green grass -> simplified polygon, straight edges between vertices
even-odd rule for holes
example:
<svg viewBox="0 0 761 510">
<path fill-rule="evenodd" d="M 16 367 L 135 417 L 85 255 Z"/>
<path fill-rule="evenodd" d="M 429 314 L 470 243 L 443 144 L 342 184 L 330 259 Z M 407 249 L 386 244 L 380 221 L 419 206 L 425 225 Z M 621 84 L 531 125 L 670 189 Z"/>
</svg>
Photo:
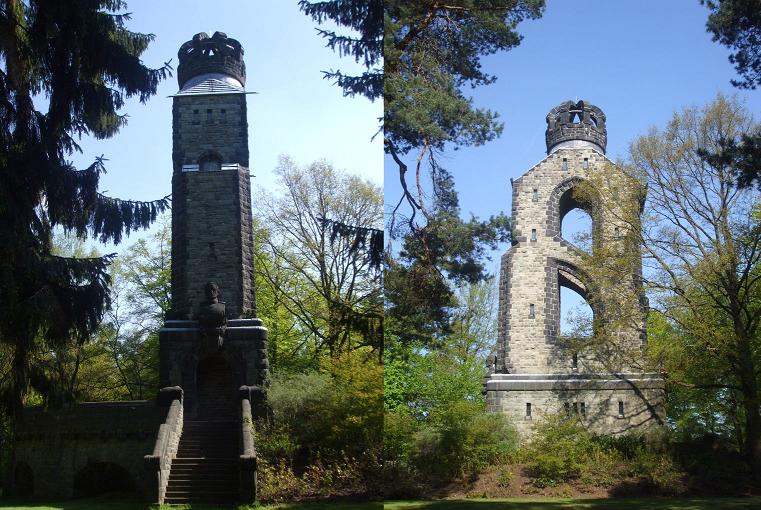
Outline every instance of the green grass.
<svg viewBox="0 0 761 510">
<path fill-rule="evenodd" d="M 761 497 L 737 497 L 735 498 L 649 498 L 627 499 L 561 499 L 557 498 L 505 499 L 451 500 L 421 501 L 398 501 L 384 503 L 384 510 L 625 510 L 755 510 L 761 508 Z"/>
</svg>

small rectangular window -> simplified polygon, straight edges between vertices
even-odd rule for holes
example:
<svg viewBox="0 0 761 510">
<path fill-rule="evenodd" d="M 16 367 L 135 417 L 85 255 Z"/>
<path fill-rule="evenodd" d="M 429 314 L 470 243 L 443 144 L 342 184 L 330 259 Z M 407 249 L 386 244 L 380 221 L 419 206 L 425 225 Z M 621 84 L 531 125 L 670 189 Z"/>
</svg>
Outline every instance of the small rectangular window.
<svg viewBox="0 0 761 510">
<path fill-rule="evenodd" d="M 193 116 L 192 123 L 194 124 L 198 124 L 200 123 L 199 118 L 199 111 L 198 109 L 194 109 L 193 112 Z"/>
<path fill-rule="evenodd" d="M 532 201 L 534 202 L 538 202 L 538 189 L 533 189 L 532 197 Z"/>
<path fill-rule="evenodd" d="M 206 117 L 207 122 L 212 122 L 213 118 L 212 119 L 212 114 L 213 110 L 211 109 L 207 109 L 206 111 L 207 115 L 207 119 Z"/>
<path fill-rule="evenodd" d="M 586 409 L 585 404 L 586 403 L 582 402 L 580 404 L 580 413 L 582 417 L 586 417 Z"/>
<path fill-rule="evenodd" d="M 584 158 L 583 161 L 583 165 L 582 165 L 584 169 L 587 169 L 589 166 L 589 162 L 588 158 Z"/>
<path fill-rule="evenodd" d="M 531 419 L 532 414 L 531 403 L 526 403 L 526 416 L 525 414 L 526 419 Z"/>
<path fill-rule="evenodd" d="M 624 403 L 623 401 L 619 401 L 618 404 L 618 416 L 619 418 L 623 418 L 624 416 Z"/>
<path fill-rule="evenodd" d="M 535 318 L 535 306 L 533 303 L 529 305 L 529 318 Z"/>
<path fill-rule="evenodd" d="M 573 353 L 572 356 L 572 364 L 571 366 L 572 370 L 577 371 L 578 369 L 578 355 L 577 353 Z"/>
<path fill-rule="evenodd" d="M 220 112 L 220 120 L 222 123 L 226 123 L 227 119 L 226 118 L 226 109 L 221 109 Z"/>
<path fill-rule="evenodd" d="M 531 232 L 531 241 L 536 241 L 537 239 L 537 233 L 536 229 L 532 229 Z"/>
<path fill-rule="evenodd" d="M 578 402 L 573 402 L 572 406 L 573 414 L 577 414 L 579 413 Z"/>
<path fill-rule="evenodd" d="M 564 171 L 568 171 L 568 162 L 567 158 L 563 158 L 562 161 L 562 170 Z"/>
</svg>

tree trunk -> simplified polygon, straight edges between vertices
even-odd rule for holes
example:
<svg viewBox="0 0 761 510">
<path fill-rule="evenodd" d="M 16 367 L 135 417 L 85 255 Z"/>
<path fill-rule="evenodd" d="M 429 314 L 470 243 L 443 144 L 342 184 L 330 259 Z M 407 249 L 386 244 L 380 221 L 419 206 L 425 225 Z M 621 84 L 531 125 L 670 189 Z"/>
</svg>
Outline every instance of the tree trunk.
<svg viewBox="0 0 761 510">
<path fill-rule="evenodd" d="M 743 452 L 753 471 L 754 477 L 761 479 L 761 416 L 759 412 L 760 403 L 755 367 L 752 356 L 750 341 L 743 336 L 738 339 L 739 369 L 739 374 L 743 395 L 743 408 L 745 415 L 745 438 L 743 446 Z"/>
</svg>

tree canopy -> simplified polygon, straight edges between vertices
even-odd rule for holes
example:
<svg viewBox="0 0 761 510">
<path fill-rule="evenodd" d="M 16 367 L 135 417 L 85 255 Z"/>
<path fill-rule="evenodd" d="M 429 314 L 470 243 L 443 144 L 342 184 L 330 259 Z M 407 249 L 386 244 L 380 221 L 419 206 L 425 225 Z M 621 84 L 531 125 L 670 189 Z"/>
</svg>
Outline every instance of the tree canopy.
<svg viewBox="0 0 761 510">
<path fill-rule="evenodd" d="M 473 218 L 467 221 L 460 217 L 459 202 L 453 176 L 439 164 L 438 157 L 443 150 L 485 143 L 500 135 L 502 127 L 495 112 L 474 105 L 462 89 L 493 83 L 496 78 L 482 69 L 480 60 L 482 56 L 516 47 L 522 39 L 515 29 L 522 20 L 540 17 L 545 3 L 541 0 L 479 2 L 460 0 L 444 4 L 426 1 L 407 2 L 392 0 L 385 3 L 384 49 L 385 69 L 384 98 L 384 150 L 398 167 L 402 196 L 389 205 L 392 209 L 387 229 L 393 239 L 402 239 L 401 248 L 394 256 L 391 251 L 386 276 L 387 314 L 397 329 L 394 337 L 419 339 L 447 331 L 449 310 L 454 304 L 453 285 L 462 282 L 474 283 L 487 277 L 484 264 L 487 251 L 510 238 L 510 221 L 502 213 L 485 221 Z M 414 177 L 407 176 L 409 168 L 414 168 Z"/>
<path fill-rule="evenodd" d="M 327 40 L 327 47 L 338 52 L 340 56 L 351 56 L 368 70 L 358 76 L 347 75 L 339 70 L 324 71 L 325 78 L 332 80 L 343 90 L 345 96 L 363 95 L 372 101 L 383 95 L 383 70 L 379 65 L 383 57 L 383 0 L 335 0 L 315 2 L 299 0 L 299 8 L 318 23 L 322 24 L 329 20 L 341 27 L 345 27 L 354 31 L 357 35 L 348 35 L 339 33 L 334 30 L 317 29 L 318 33 Z"/>
<path fill-rule="evenodd" d="M 733 50 L 728 60 L 733 64 L 741 80 L 732 80 L 733 85 L 740 88 L 755 89 L 761 82 L 761 7 L 757 0 L 701 0 L 711 11 L 706 26 L 708 31 L 713 34 L 713 39 Z"/>
<path fill-rule="evenodd" d="M 146 228 L 169 204 L 168 197 L 152 202 L 135 202 L 106 197 L 98 192 L 99 177 L 105 170 L 103 158 L 98 158 L 86 169 L 76 170 L 66 157 L 79 150 L 76 136 L 112 137 L 127 121 L 121 110 L 126 98 L 135 97 L 144 103 L 156 92 L 159 81 L 170 73 L 167 64 L 155 70 L 144 65 L 140 58 L 154 36 L 130 31 L 125 24 L 129 19 L 124 1 L 115 0 L 58 2 L 50 0 L 1 0 L 0 5 L 0 165 L 0 300 L 4 303 L 0 315 L 0 342 L 12 347 L 12 376 L 3 389 L 3 403 L 14 412 L 21 408 L 22 396 L 29 382 L 29 357 L 37 345 L 61 346 L 73 341 L 82 342 L 94 333 L 109 303 L 107 266 L 113 257 L 76 258 L 55 256 L 52 249 L 52 233 L 57 227 L 83 238 L 88 237 L 119 243 L 123 234 L 138 228 Z"/>
</svg>

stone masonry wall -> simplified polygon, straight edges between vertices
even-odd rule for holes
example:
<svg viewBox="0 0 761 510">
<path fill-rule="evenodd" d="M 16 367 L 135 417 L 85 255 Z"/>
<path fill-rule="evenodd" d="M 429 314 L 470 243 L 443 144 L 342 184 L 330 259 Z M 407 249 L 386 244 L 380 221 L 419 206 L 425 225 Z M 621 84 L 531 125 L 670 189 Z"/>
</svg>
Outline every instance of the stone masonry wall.
<svg viewBox="0 0 761 510">
<path fill-rule="evenodd" d="M 18 429 L 18 437 L 16 445 L 16 464 L 24 464 L 30 468 L 33 477 L 34 497 L 56 499 L 69 498 L 74 495 L 74 482 L 77 474 L 89 465 L 96 463 L 115 464 L 125 469 L 131 477 L 138 493 L 149 494 L 151 485 L 155 482 L 145 470 L 143 456 L 152 452 L 159 427 L 166 415 L 167 408 L 158 406 L 153 402 L 136 401 L 132 402 L 110 402 L 81 404 L 69 409 L 47 412 L 40 408 L 24 409 L 22 425 Z"/>
<path fill-rule="evenodd" d="M 175 97 L 173 127 L 174 131 L 173 218 L 172 271 L 173 311 L 181 318 L 192 317 L 195 308 L 203 299 L 203 287 L 209 281 L 217 282 L 221 291 L 221 300 L 226 302 L 229 318 L 251 316 L 255 314 L 253 279 L 253 236 L 251 224 L 250 181 L 248 166 L 248 147 L 245 94 L 223 94 Z M 203 157 L 216 157 L 221 164 L 235 163 L 239 165 L 236 169 L 207 171 L 182 171 L 182 165 L 198 164 Z"/>
<path fill-rule="evenodd" d="M 523 437 L 530 435 L 537 424 L 541 423 L 542 419 L 554 415 L 570 412 L 577 416 L 583 426 L 592 432 L 619 435 L 635 429 L 640 430 L 644 427 L 656 426 L 657 422 L 650 411 L 649 405 L 659 414 L 663 415 L 663 390 L 658 388 L 644 388 L 638 393 L 632 390 L 622 389 L 606 389 L 573 391 L 539 390 L 488 391 L 486 396 L 487 400 L 487 409 L 491 412 L 500 412 L 509 417 Z M 526 416 L 526 403 L 531 403 L 531 417 Z M 619 402 L 623 402 L 624 414 L 619 415 Z M 581 414 L 581 403 L 584 403 L 584 415 Z"/>
<path fill-rule="evenodd" d="M 571 356 L 558 341 L 560 321 L 559 272 L 561 268 L 576 284 L 566 281 L 575 290 L 584 292 L 586 277 L 581 269 L 581 254 L 578 248 L 560 236 L 561 205 L 559 201 L 565 191 L 572 190 L 574 186 L 594 173 L 608 172 L 607 178 L 620 181 L 629 178 L 622 174 L 616 175 L 615 168 L 605 156 L 592 149 L 560 149 L 549 156 L 513 183 L 513 245 L 504 257 L 501 270 L 498 350 L 497 371 L 516 373 L 571 373 Z M 592 212 L 595 234 L 601 233 L 608 242 L 615 242 L 612 233 L 616 227 L 625 228 L 615 217 L 617 213 L 601 208 Z M 621 335 L 640 340 L 640 331 L 633 328 Z M 534 311 L 531 318 L 531 304 Z"/>
</svg>

